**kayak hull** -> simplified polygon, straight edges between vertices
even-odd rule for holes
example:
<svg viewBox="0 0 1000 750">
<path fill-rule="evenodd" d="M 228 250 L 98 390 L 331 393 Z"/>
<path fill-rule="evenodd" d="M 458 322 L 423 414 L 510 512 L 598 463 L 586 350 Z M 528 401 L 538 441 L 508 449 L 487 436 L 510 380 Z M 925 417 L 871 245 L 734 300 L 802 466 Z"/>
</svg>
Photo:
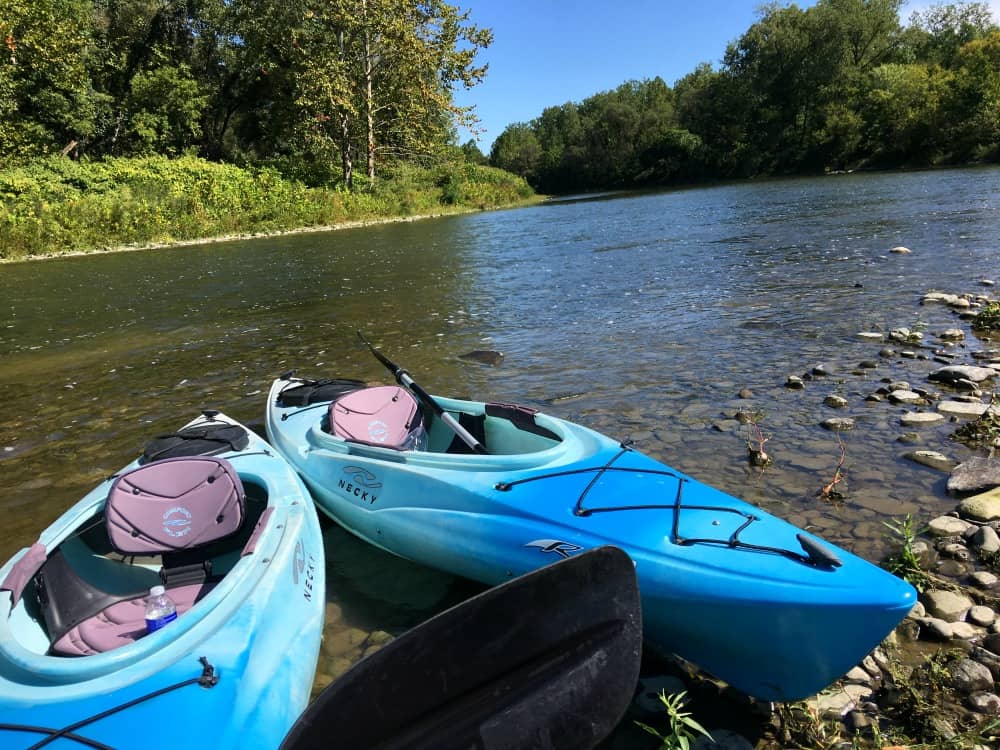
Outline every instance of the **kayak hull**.
<svg viewBox="0 0 1000 750">
<path fill-rule="evenodd" d="M 218 454 L 234 466 L 257 507 L 260 524 L 252 550 L 244 550 L 214 589 L 173 623 L 126 646 L 90 656 L 70 657 L 48 655 L 37 624 L 21 602 L 12 608 L 10 591 L 0 591 L 0 745 L 8 749 L 28 748 L 61 730 L 72 729 L 44 745 L 51 748 L 110 747 L 174 748 L 185 743 L 200 747 L 276 747 L 309 701 L 319 650 L 325 604 L 324 558 L 318 517 L 304 485 L 287 463 L 260 438 L 250 433 L 249 445 L 241 451 Z M 107 480 L 89 493 L 41 534 L 38 542 L 48 550 L 72 541 L 75 532 L 103 509 L 109 487 Z M 21 551 L 0 570 L 2 581 L 26 551 Z"/>
<path fill-rule="evenodd" d="M 612 545 L 625 549 L 637 567 L 647 645 L 680 655 L 751 695 L 768 700 L 796 700 L 818 692 L 852 668 L 894 628 L 916 601 L 916 592 L 906 582 L 763 511 L 684 475 L 595 431 L 542 414 L 533 415 L 533 428 L 556 437 L 551 441 L 487 419 L 486 446 L 501 452 L 486 455 L 444 453 L 441 425 L 431 425 L 429 451 L 399 451 L 345 441 L 324 431 L 322 407 L 282 407 L 277 396 L 287 384 L 279 379 L 271 386 L 266 424 L 270 441 L 302 475 L 320 509 L 352 533 L 385 550 L 414 561 L 492 585 L 595 546 Z M 435 397 L 448 413 L 483 415 L 483 403 Z M 824 553 L 811 558 L 799 538 Z M 823 564 L 824 554 L 840 564 Z"/>
</svg>

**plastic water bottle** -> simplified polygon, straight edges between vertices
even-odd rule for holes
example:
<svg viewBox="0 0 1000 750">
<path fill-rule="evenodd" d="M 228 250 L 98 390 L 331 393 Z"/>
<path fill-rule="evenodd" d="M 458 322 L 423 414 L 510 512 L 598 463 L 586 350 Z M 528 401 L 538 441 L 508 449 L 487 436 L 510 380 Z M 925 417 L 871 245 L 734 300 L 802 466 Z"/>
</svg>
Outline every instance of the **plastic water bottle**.
<svg viewBox="0 0 1000 750">
<path fill-rule="evenodd" d="M 146 603 L 145 616 L 148 633 L 152 633 L 177 618 L 176 606 L 169 596 L 165 592 L 165 588 L 161 585 L 151 587 Z"/>
</svg>

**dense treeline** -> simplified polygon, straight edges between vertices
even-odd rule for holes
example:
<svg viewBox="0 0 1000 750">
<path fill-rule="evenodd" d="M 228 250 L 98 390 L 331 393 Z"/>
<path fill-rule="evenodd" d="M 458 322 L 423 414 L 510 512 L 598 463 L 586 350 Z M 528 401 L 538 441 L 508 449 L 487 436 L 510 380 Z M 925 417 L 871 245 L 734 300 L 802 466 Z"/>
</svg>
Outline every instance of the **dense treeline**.
<svg viewBox="0 0 1000 750">
<path fill-rule="evenodd" d="M 469 23 L 468 14 L 441 0 L 163 0 L 6 0 L 0 21 L 0 167 L 63 151 L 73 156 L 88 157 L 196 154 L 214 160 L 240 164 L 269 162 L 281 168 L 293 165 L 301 177 L 329 183 L 331 176 L 351 186 L 357 168 L 373 181 L 378 164 L 423 159 L 438 161 L 453 139 L 454 127 L 475 122 L 471 109 L 457 106 L 452 95 L 456 87 L 476 85 L 486 70 L 475 63 L 477 53 L 491 43 L 491 32 Z"/>
<path fill-rule="evenodd" d="M 808 9 L 774 3 L 760 8 L 758 21 L 727 49 L 719 70 L 705 63 L 670 87 L 661 79 L 634 81 L 575 103 L 547 108 L 533 122 L 510 125 L 494 142 L 490 163 L 525 177 L 537 190 L 555 192 L 781 174 L 1000 160 L 1000 31 L 984 2 L 939 5 L 913 15 L 905 28 L 899 21 L 900 0 L 820 0 Z"/>
</svg>

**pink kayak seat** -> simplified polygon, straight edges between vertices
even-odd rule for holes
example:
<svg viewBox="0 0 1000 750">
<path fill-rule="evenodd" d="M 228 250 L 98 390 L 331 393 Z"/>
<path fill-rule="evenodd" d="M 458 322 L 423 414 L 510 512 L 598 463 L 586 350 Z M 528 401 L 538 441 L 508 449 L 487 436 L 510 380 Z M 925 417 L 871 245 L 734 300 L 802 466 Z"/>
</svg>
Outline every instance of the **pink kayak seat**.
<svg viewBox="0 0 1000 750">
<path fill-rule="evenodd" d="M 401 386 L 376 386 L 352 392 L 332 402 L 329 408 L 330 432 L 335 435 L 349 441 L 398 450 L 413 450 L 421 447 L 425 435 L 419 407 L 412 395 Z"/>
<path fill-rule="evenodd" d="M 133 643 L 147 634 L 145 615 L 146 597 L 141 597 L 115 603 L 70 629 L 50 647 L 52 653 L 67 656 L 83 656 L 102 653 Z M 183 615 L 214 588 L 215 583 L 202 583 L 172 588 L 168 593 L 175 604 L 179 616 Z"/>
<path fill-rule="evenodd" d="M 153 555 L 194 548 L 226 537 L 239 530 L 245 516 L 245 490 L 232 464 L 224 459 L 207 456 L 191 456 L 165 459 L 138 467 L 119 476 L 110 489 L 105 511 L 106 529 L 112 545 L 119 553 L 130 555 Z"/>
</svg>

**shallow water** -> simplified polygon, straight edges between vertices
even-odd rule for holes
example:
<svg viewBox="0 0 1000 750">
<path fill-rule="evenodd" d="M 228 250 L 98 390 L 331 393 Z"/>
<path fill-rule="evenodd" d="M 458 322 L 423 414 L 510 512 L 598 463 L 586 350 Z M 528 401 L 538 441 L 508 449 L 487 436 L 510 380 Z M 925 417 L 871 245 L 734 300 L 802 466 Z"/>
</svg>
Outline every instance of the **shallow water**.
<svg viewBox="0 0 1000 750">
<path fill-rule="evenodd" d="M 919 326 L 934 345 L 933 332 L 965 325 L 946 307 L 919 305 L 926 290 L 989 292 L 979 281 L 1000 276 L 1000 168 L 775 181 L 557 202 L 540 206 L 383 226 L 153 251 L 98 255 L 0 266 L 0 502 L 6 521 L 0 552 L 5 560 L 101 478 L 130 461 L 151 435 L 169 432 L 208 406 L 250 423 L 262 421 L 266 388 L 273 377 L 294 366 L 302 374 L 388 380 L 388 374 L 356 341 L 359 328 L 432 392 L 525 403 L 625 439 L 695 477 L 738 495 L 874 560 L 886 551 L 884 522 L 910 513 L 925 519 L 953 508 L 941 474 L 902 459 L 900 407 L 863 401 L 886 378 L 924 385 L 935 361 L 878 357 L 884 345 L 860 340 L 857 332 Z M 470 592 L 469 584 L 372 552 L 333 527 L 328 532 L 331 616 L 327 640 L 354 629 L 398 632 Z M 834 506 L 816 496 L 833 477 L 842 452 L 837 435 L 818 426 L 828 416 L 856 417 L 858 428 L 843 434 L 846 497 Z M 730 419 L 739 409 L 756 410 L 774 464 L 762 471 L 746 463 L 747 430 Z M 919 429 L 920 445 L 962 459 L 969 451 L 946 439 L 954 424 Z M 835 372 L 796 392 L 783 387 L 788 374 L 800 375 L 821 362 Z M 337 674 L 372 644 L 363 641 L 328 659 L 325 672 Z M 462 360 L 460 355 L 476 349 L 500 349 L 506 357 L 496 368 Z M 960 361 L 987 345 L 972 337 L 956 350 Z M 830 392 L 849 399 L 842 411 L 822 405 Z M 912 248 L 912 255 L 889 254 L 897 244 Z M 877 369 L 858 369 L 863 360 L 878 361 Z"/>
</svg>

